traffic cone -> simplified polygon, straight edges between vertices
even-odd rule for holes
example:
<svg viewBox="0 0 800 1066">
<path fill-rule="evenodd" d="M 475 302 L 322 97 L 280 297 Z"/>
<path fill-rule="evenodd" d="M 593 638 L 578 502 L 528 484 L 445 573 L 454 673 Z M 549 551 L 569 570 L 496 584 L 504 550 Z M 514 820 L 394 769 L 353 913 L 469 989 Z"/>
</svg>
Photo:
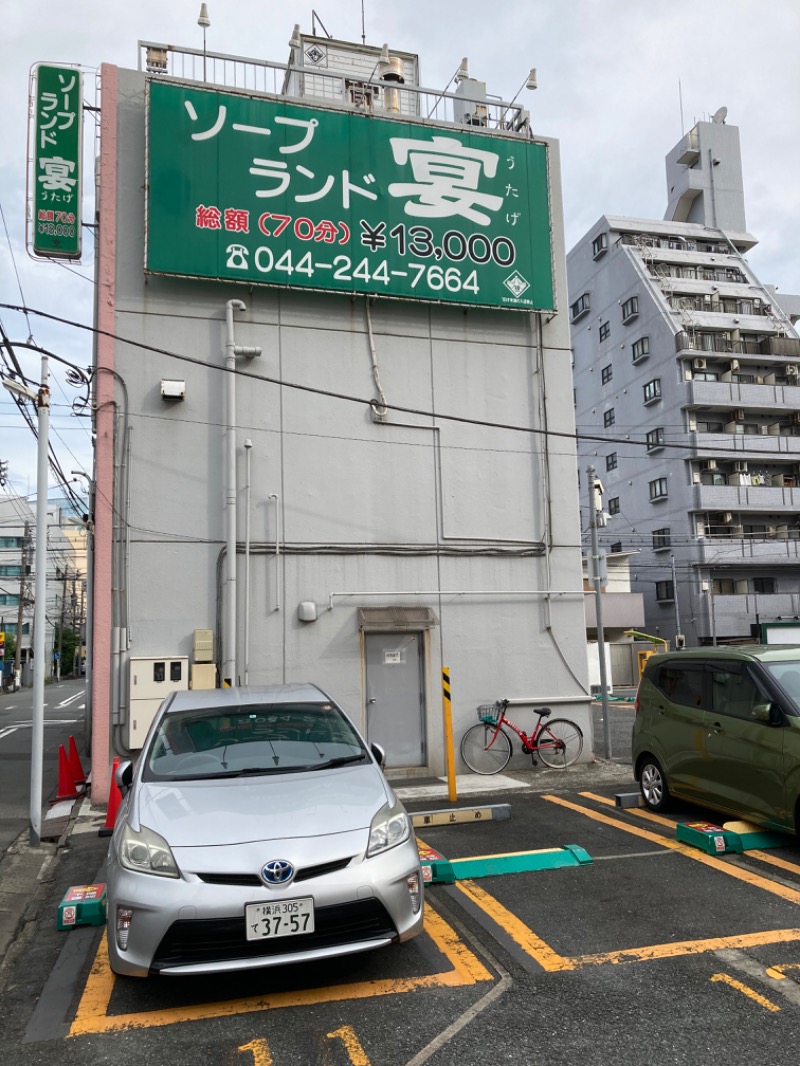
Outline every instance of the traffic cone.
<svg viewBox="0 0 800 1066">
<path fill-rule="evenodd" d="M 118 810 L 121 802 L 122 796 L 121 792 L 116 782 L 115 773 L 120 761 L 119 757 L 115 757 L 113 761 L 111 772 L 111 780 L 107 810 L 107 814 L 104 826 L 98 832 L 98 837 L 112 836 Z"/>
<path fill-rule="evenodd" d="M 69 740 L 69 748 L 68 755 L 70 767 L 75 784 L 85 784 L 86 780 L 86 775 L 83 769 L 82 765 L 74 737 L 70 735 Z"/>
<path fill-rule="evenodd" d="M 76 788 L 66 751 L 63 745 L 59 745 L 59 769 L 57 794 L 55 798 L 52 802 L 57 802 L 77 798 L 79 794 Z"/>
</svg>

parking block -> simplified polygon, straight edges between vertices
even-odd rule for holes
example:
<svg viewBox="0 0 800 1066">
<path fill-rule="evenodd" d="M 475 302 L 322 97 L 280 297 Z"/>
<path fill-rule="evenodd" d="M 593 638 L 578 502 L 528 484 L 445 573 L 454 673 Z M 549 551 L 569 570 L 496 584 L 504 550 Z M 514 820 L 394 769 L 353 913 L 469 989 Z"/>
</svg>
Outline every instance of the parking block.
<svg viewBox="0 0 800 1066">
<path fill-rule="evenodd" d="M 694 822 L 692 823 L 678 823 L 676 827 L 676 839 L 701 849 L 709 854 L 740 853 L 752 849 L 785 846 L 788 838 L 781 834 L 765 831 L 747 822 L 732 822 L 719 826 L 710 823 Z"/>
<path fill-rule="evenodd" d="M 61 931 L 84 925 L 102 925 L 106 922 L 107 899 L 106 884 L 100 884 L 73 886 L 69 888 L 63 898 L 58 911 L 57 928 Z"/>
</svg>

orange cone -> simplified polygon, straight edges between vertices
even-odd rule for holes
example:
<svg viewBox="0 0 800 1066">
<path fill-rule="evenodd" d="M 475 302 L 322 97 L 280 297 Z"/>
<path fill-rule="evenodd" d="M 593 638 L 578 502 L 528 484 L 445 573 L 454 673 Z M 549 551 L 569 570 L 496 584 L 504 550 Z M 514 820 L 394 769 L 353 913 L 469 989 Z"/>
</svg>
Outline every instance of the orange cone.
<svg viewBox="0 0 800 1066">
<path fill-rule="evenodd" d="M 68 755 L 69 763 L 73 778 L 74 784 L 85 784 L 86 780 L 86 775 L 83 769 L 82 765 L 74 737 L 70 735 L 69 740 L 69 748 Z"/>
<path fill-rule="evenodd" d="M 52 802 L 57 802 L 65 800 L 77 798 L 79 794 L 76 788 L 66 751 L 63 745 L 59 745 L 59 769 L 57 794 L 55 798 Z"/>
<path fill-rule="evenodd" d="M 112 836 L 117 814 L 121 801 L 122 795 L 115 778 L 115 773 L 120 761 L 119 757 L 115 757 L 113 761 L 111 772 L 111 780 L 107 810 L 107 814 L 104 826 L 98 832 L 98 836 Z"/>
</svg>

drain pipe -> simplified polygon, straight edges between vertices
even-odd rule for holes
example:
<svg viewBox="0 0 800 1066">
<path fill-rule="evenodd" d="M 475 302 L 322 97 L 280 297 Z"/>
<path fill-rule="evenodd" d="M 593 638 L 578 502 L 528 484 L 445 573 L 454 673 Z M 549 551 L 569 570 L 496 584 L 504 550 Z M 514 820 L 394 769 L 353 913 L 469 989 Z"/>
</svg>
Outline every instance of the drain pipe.
<svg viewBox="0 0 800 1066">
<path fill-rule="evenodd" d="M 244 658 L 244 683 L 246 687 L 249 683 L 250 635 L 250 518 L 251 496 L 251 452 L 253 445 L 249 438 L 244 441 L 246 461 L 246 509 L 245 524 L 246 528 L 245 543 L 245 611 Z"/>
<path fill-rule="evenodd" d="M 226 437 L 225 518 L 226 542 L 225 569 L 223 581 L 223 635 L 222 682 L 224 687 L 235 687 L 237 683 L 237 662 L 236 657 L 237 633 L 236 562 L 237 529 L 236 514 L 236 400 L 235 355 L 251 357 L 261 355 L 261 348 L 236 346 L 234 338 L 233 310 L 245 311 L 247 307 L 242 300 L 232 299 L 226 302 L 226 340 L 225 344 L 226 400 L 225 433 Z"/>
</svg>

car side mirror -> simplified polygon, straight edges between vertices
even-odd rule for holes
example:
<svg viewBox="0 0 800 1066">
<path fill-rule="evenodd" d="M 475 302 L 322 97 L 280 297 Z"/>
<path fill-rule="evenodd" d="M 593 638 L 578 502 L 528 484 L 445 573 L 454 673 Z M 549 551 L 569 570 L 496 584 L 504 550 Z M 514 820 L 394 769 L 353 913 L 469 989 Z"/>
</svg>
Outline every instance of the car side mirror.
<svg viewBox="0 0 800 1066">
<path fill-rule="evenodd" d="M 132 783 L 133 771 L 133 764 L 130 760 L 126 760 L 118 765 L 114 773 L 115 782 L 123 795 L 130 789 Z"/>
<path fill-rule="evenodd" d="M 384 750 L 378 743 L 371 743 L 370 748 L 373 755 L 382 770 L 385 766 L 386 760 L 386 755 Z"/>
<path fill-rule="evenodd" d="M 755 721 L 759 721 L 772 726 L 777 726 L 782 724 L 782 717 L 779 708 L 772 702 L 768 702 L 754 705 L 752 709 L 752 716 Z"/>
</svg>

